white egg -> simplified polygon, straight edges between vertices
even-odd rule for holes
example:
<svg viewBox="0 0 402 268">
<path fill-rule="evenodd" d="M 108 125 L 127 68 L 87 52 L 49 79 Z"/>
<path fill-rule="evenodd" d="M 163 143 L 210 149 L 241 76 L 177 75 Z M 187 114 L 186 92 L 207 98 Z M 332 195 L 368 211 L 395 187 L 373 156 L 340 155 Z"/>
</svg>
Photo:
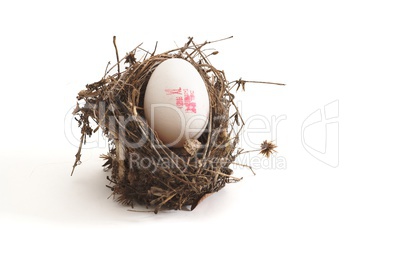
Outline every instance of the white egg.
<svg viewBox="0 0 402 268">
<path fill-rule="evenodd" d="M 160 140 L 169 147 L 182 147 L 185 141 L 189 139 L 197 139 L 203 132 L 208 122 L 210 106 L 208 92 L 204 80 L 194 66 L 186 60 L 174 58 L 165 60 L 156 67 L 149 80 L 146 89 L 144 100 L 144 106 L 145 116 L 148 123 L 154 130 L 157 134 Z"/>
</svg>

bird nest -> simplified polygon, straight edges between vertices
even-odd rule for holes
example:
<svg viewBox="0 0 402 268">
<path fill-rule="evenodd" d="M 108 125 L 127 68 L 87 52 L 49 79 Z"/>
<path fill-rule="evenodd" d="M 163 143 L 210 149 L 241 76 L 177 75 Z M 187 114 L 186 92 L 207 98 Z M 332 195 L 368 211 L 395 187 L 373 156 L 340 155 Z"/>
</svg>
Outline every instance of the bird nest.
<svg viewBox="0 0 402 268">
<path fill-rule="evenodd" d="M 221 189 L 228 183 L 236 182 L 241 179 L 232 175 L 231 164 L 235 164 L 236 157 L 244 151 L 238 147 L 240 132 L 245 124 L 234 101 L 234 96 L 231 91 L 244 87 L 245 81 L 240 79 L 232 82 L 228 82 L 223 71 L 217 69 L 209 62 L 209 56 L 218 54 L 217 50 L 207 54 L 205 47 L 213 42 L 195 43 L 191 37 L 183 47 L 158 54 L 147 51 L 139 45 L 120 60 L 114 37 L 117 60 L 115 65 L 107 67 L 104 76 L 100 81 L 87 85 L 85 89 L 79 92 L 77 106 L 73 113 L 81 130 L 81 141 L 73 168 L 80 164 L 81 150 L 87 138 L 100 129 L 109 141 L 109 151 L 101 156 L 105 161 L 104 168 L 112 173 L 106 178 L 111 182 L 107 186 L 112 190 L 112 194 L 118 202 L 132 206 L 137 203 L 153 209 L 156 213 L 162 209 L 194 209 L 203 198 Z M 205 82 L 210 102 L 209 119 L 205 130 L 198 139 L 188 140 L 182 148 L 166 147 L 144 117 L 144 98 L 146 87 L 152 73 L 159 64 L 170 58 L 184 59 L 193 65 Z M 268 156 L 276 146 L 264 141 L 260 151 Z M 121 65 L 125 66 L 124 70 L 120 70 Z"/>
</svg>

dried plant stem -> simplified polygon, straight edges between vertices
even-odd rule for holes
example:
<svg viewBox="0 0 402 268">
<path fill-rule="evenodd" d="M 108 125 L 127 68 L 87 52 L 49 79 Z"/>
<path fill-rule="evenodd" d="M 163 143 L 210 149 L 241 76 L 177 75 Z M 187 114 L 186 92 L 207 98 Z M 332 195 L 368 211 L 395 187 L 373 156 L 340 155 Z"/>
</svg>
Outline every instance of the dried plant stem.
<svg viewBox="0 0 402 268">
<path fill-rule="evenodd" d="M 72 176 L 75 170 L 76 166 L 78 166 L 78 165 L 80 161 L 82 148 L 84 139 L 85 139 L 85 133 L 82 133 L 80 140 L 80 146 L 79 144 L 78 150 L 75 156 L 76 158 L 71 172 L 70 176 Z"/>
<path fill-rule="evenodd" d="M 120 77 L 120 63 L 118 50 L 116 42 L 116 36 L 113 36 L 113 42 L 115 50 L 117 62 L 117 67 L 118 69 L 117 74 L 119 80 Z"/>
<path fill-rule="evenodd" d="M 265 84 L 277 85 L 281 86 L 285 86 L 287 84 L 281 83 L 271 82 L 259 81 L 243 80 L 239 79 L 241 80 L 237 80 L 236 82 L 241 83 L 250 83 Z"/>
<path fill-rule="evenodd" d="M 252 168 L 251 166 L 246 165 L 234 162 L 231 164 L 235 165 L 245 167 L 249 169 L 250 169 L 253 174 L 253 175 L 257 175 L 256 174 Z"/>
</svg>

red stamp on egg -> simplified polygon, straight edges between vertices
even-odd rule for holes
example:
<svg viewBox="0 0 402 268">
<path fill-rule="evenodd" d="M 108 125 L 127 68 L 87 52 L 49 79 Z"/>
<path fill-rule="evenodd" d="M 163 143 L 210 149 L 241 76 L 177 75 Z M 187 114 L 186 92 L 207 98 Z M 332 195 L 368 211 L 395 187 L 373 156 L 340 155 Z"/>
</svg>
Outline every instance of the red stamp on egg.
<svg viewBox="0 0 402 268">
<path fill-rule="evenodd" d="M 186 89 L 182 89 L 180 86 L 178 89 L 165 89 L 166 94 L 169 95 L 177 95 L 176 98 L 176 107 L 180 108 L 184 107 L 186 112 L 196 113 L 196 108 L 195 95 L 193 90 Z"/>
</svg>

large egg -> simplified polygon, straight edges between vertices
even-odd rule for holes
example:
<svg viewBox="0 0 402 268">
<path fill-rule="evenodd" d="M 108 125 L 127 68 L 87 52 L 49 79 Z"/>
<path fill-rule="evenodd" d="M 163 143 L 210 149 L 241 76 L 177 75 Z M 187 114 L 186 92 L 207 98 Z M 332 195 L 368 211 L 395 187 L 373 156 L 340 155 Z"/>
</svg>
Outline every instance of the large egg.
<svg viewBox="0 0 402 268">
<path fill-rule="evenodd" d="M 196 139 L 203 133 L 208 121 L 210 104 L 207 89 L 203 79 L 199 73 L 193 65 L 184 59 L 171 58 L 164 61 L 157 66 L 153 72 L 147 84 L 144 100 L 144 104 L 145 116 L 148 123 L 154 130 L 162 142 L 169 147 L 182 147 L 187 139 Z"/>
</svg>

